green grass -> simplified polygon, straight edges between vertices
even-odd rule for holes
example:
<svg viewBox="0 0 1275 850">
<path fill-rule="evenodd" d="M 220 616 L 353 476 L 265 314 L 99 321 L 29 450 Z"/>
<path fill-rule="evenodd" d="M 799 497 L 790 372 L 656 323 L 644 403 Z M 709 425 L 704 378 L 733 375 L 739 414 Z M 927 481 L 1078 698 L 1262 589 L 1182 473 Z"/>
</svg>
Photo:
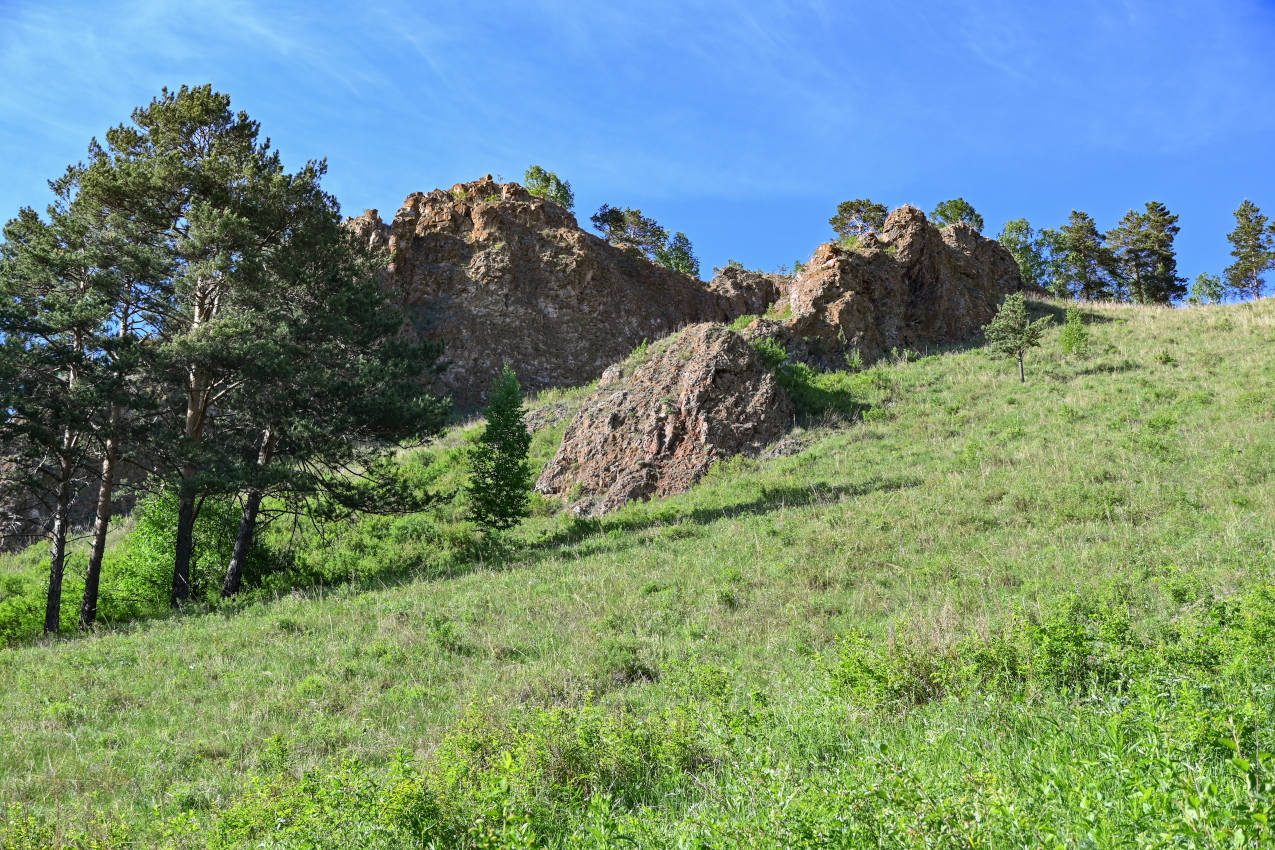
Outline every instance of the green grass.
<svg viewBox="0 0 1275 850">
<path fill-rule="evenodd" d="M 301 533 L 293 549 L 333 584 L 260 596 L 244 606 L 139 621 L 97 635 L 23 644 L 0 654 L 0 804 L 13 804 L 0 846 L 139 842 L 141 846 L 438 846 L 1255 847 L 1270 841 L 1275 605 L 1275 306 L 1265 303 L 1179 310 L 1088 306 L 1091 356 L 1064 357 L 1057 323 L 1028 359 L 1025 386 L 1011 364 L 975 349 L 877 365 L 856 374 L 821 378 L 855 397 L 863 418 L 806 422 L 808 445 L 796 456 L 722 463 L 691 493 L 592 520 L 557 514 L 545 503 L 503 550 L 479 547 L 454 514 L 368 519 L 330 539 Z M 410 462 L 445 487 L 464 429 Z M 549 457 L 565 423 L 537 435 L 536 457 Z"/>
</svg>

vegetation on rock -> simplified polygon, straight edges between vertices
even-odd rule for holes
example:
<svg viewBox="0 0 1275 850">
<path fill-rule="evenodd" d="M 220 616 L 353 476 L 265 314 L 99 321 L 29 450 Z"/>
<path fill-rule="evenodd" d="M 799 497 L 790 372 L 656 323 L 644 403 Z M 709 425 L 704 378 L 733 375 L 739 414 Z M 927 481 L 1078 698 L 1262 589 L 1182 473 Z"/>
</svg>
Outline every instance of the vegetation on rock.
<svg viewBox="0 0 1275 850">
<path fill-rule="evenodd" d="M 829 219 L 829 223 L 840 240 L 849 237 L 860 237 L 868 233 L 880 231 L 883 227 L 889 210 L 885 205 L 863 198 L 841 202 L 838 206 L 835 214 Z"/>
<path fill-rule="evenodd" d="M 566 210 L 571 211 L 574 207 L 574 195 L 570 183 L 559 178 L 556 173 L 546 170 L 538 165 L 531 165 L 524 174 L 524 186 L 531 195 L 543 198 L 557 204 Z"/>
<path fill-rule="evenodd" d="M 974 230 L 981 233 L 984 226 L 983 218 L 968 201 L 963 198 L 959 198 L 939 202 L 929 216 L 941 226 L 959 223 L 964 223 L 974 228 Z"/>
</svg>

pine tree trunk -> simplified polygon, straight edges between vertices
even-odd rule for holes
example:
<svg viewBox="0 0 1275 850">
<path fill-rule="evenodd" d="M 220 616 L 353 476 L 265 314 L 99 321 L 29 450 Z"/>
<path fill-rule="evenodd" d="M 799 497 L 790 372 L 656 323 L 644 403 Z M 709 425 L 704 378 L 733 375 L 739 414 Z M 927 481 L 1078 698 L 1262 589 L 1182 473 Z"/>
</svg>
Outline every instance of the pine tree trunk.
<svg viewBox="0 0 1275 850">
<path fill-rule="evenodd" d="M 180 607 L 190 599 L 190 564 L 193 552 L 193 527 L 195 516 L 195 494 L 190 482 L 196 472 L 194 464 L 187 464 L 182 471 L 183 479 L 179 497 L 179 505 L 174 558 L 174 568 L 170 602 L 172 608 Z"/>
<path fill-rule="evenodd" d="M 79 628 L 84 631 L 92 628 L 96 619 L 101 569 L 111 514 L 115 470 L 118 454 L 118 442 L 113 433 L 108 435 L 105 445 L 95 515 L 92 546 L 86 574 L 84 591 L 79 616 Z M 119 419 L 119 405 L 112 405 L 108 427 L 113 430 Z"/>
<path fill-rule="evenodd" d="M 1021 350 L 1018 355 L 1018 363 L 1020 375 L 1020 382 L 1025 383 L 1024 356 Z"/>
<path fill-rule="evenodd" d="M 236 539 L 225 577 L 221 594 L 222 598 L 227 598 L 239 592 L 246 559 L 251 549 L 255 532 L 255 526 L 263 495 L 261 488 L 253 488 L 248 492 Z M 274 436 L 268 428 L 263 435 L 262 444 L 257 461 L 259 469 L 265 467 L 270 461 L 275 443 Z"/>
<path fill-rule="evenodd" d="M 188 601 L 190 597 L 190 563 L 193 552 L 193 526 L 195 518 L 195 494 L 193 481 L 198 472 L 198 467 L 191 461 L 183 465 L 175 548 L 173 577 L 170 600 L 172 607 L 176 608 Z M 202 434 L 209 396 L 209 382 L 206 374 L 197 368 L 191 371 L 188 388 L 188 401 L 185 422 L 185 436 L 190 443 L 198 443 Z M 198 327 L 201 323 L 198 314 L 194 326 Z"/>
<path fill-rule="evenodd" d="M 50 577 L 47 595 L 44 634 L 55 634 L 59 632 L 62 590 L 68 529 L 72 469 L 69 459 L 64 455 L 60 465 L 60 474 L 56 495 L 54 518 L 51 534 Z"/>
</svg>

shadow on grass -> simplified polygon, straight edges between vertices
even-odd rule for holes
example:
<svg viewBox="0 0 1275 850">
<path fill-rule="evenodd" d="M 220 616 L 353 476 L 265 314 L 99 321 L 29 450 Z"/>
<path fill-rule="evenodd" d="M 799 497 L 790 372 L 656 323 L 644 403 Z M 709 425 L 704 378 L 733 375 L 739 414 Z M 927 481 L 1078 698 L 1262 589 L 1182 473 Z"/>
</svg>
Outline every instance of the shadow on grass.
<svg viewBox="0 0 1275 850">
<path fill-rule="evenodd" d="M 273 604 L 286 597 L 316 599 L 390 589 L 417 581 L 440 581 L 459 578 L 479 570 L 497 570 L 534 565 L 583 543 L 589 556 L 624 551 L 642 542 L 636 535 L 647 529 L 669 526 L 706 526 L 719 521 L 764 514 L 783 509 L 832 504 L 850 498 L 916 487 L 923 483 L 917 477 L 877 476 L 858 483 L 833 485 L 821 481 L 802 486 L 765 487 L 753 497 L 713 507 L 681 505 L 678 500 L 639 503 L 617 514 L 596 518 L 573 517 L 540 539 L 521 543 L 515 540 L 492 544 L 477 542 L 470 558 L 444 565 L 413 560 L 409 563 L 388 561 L 386 569 L 340 581 L 307 580 L 305 575 L 295 575 L 290 583 L 285 573 L 274 587 L 250 589 L 238 597 L 218 603 L 194 602 L 179 611 L 166 611 L 112 623 L 102 622 L 95 632 L 68 632 L 55 637 L 35 636 L 14 641 L 10 646 L 71 642 L 93 635 L 131 633 L 177 619 L 213 616 L 230 618 L 254 607 Z"/>
<path fill-rule="evenodd" d="M 1104 324 L 1114 321 L 1111 317 L 1088 311 L 1084 303 L 1078 301 L 1071 305 L 1062 305 L 1049 302 L 1035 301 L 1028 299 L 1029 314 L 1033 320 L 1046 316 L 1050 316 L 1057 325 L 1065 323 L 1068 306 L 1075 306 L 1079 308 L 1085 324 L 1093 325 Z"/>
<path fill-rule="evenodd" d="M 698 507 L 680 511 L 677 505 L 662 504 L 648 512 L 636 511 L 594 518 L 576 517 L 571 519 L 567 526 L 530 545 L 531 560 L 542 560 L 562 548 L 578 544 L 592 537 L 608 535 L 617 532 L 632 534 L 658 526 L 691 525 L 706 526 L 721 520 L 768 513 L 786 508 L 798 508 L 830 503 L 878 492 L 886 492 L 911 488 L 922 484 L 919 478 L 878 476 L 857 484 L 831 485 L 824 482 L 815 482 L 809 485 L 772 488 L 763 486 L 759 495 L 754 498 L 716 507 Z"/>
</svg>

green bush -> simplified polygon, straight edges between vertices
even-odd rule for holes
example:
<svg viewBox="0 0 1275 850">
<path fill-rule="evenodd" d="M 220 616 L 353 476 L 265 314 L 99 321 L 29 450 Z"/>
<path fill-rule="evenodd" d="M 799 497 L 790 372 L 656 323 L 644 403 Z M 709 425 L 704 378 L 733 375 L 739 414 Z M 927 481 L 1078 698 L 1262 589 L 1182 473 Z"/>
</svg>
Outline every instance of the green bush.
<svg viewBox="0 0 1275 850">
<path fill-rule="evenodd" d="M 788 352 L 779 341 L 769 338 L 764 338 L 751 343 L 752 347 L 766 368 L 773 371 L 777 369 L 788 360 Z"/>
<path fill-rule="evenodd" d="M 556 173 L 547 170 L 538 165 L 531 165 L 524 174 L 524 186 L 530 195 L 541 197 L 558 205 L 569 211 L 574 208 L 574 194 L 570 183 L 561 179 Z"/>
<path fill-rule="evenodd" d="M 1090 333 L 1084 323 L 1083 315 L 1077 306 L 1073 305 L 1067 307 L 1065 323 L 1060 335 L 1061 348 L 1065 354 L 1081 357 L 1087 356 L 1091 347 Z"/>
<path fill-rule="evenodd" d="M 137 521 L 118 547 L 109 550 L 104 560 L 98 614 L 105 622 L 122 622 L 167 612 L 172 577 L 172 562 L 175 545 L 178 504 L 176 497 L 166 490 L 141 501 L 133 511 Z M 191 562 L 191 599 L 212 603 L 218 599 L 224 575 L 238 529 L 240 514 L 238 503 L 233 499 L 207 497 L 199 503 L 193 536 L 194 546 Z M 245 567 L 243 582 L 246 591 L 258 585 L 277 564 L 259 544 L 250 555 Z"/>
</svg>

